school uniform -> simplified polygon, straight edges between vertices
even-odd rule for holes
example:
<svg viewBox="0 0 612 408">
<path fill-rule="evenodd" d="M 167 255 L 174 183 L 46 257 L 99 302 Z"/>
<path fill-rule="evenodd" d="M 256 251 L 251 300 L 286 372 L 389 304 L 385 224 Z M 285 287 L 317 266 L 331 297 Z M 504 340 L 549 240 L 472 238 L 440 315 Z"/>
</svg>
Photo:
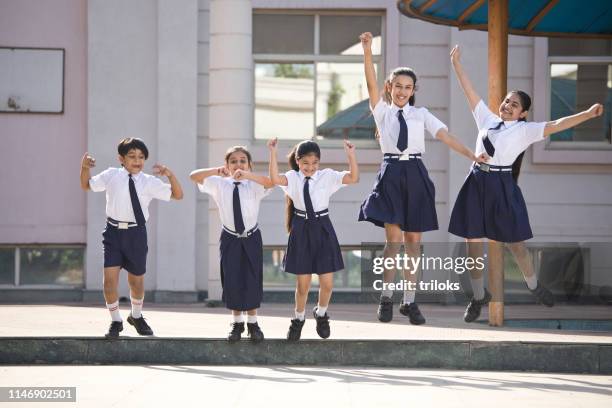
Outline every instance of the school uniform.
<svg viewBox="0 0 612 408">
<path fill-rule="evenodd" d="M 220 256 L 221 280 L 223 292 L 222 299 L 228 309 L 244 311 L 259 308 L 263 297 L 263 247 L 261 234 L 257 222 L 260 202 L 271 190 L 249 180 L 237 181 L 230 177 L 210 176 L 204 180 L 203 184 L 198 184 L 199 190 L 210 195 L 217 205 L 222 225 L 223 225 L 220 237 Z"/>
<path fill-rule="evenodd" d="M 385 223 L 399 225 L 402 231 L 411 232 L 421 232 L 439 229 L 435 205 L 435 188 L 421 159 L 425 151 L 425 129 L 434 137 L 439 130 L 448 128 L 425 108 L 406 105 L 402 109 L 394 104 L 389 105 L 381 98 L 372 111 L 380 136 L 380 146 L 384 157 L 372 191 L 360 207 L 359 221 L 368 221 L 382 228 Z"/>
<path fill-rule="evenodd" d="M 125 168 L 110 168 L 89 179 L 89 186 L 93 192 L 106 191 L 106 209 L 107 223 L 103 235 L 104 259 L 104 268 L 120 266 L 133 275 L 143 275 L 146 271 L 146 259 L 148 250 L 146 224 L 149 217 L 148 206 L 153 199 L 169 201 L 171 197 L 171 186 L 154 176 L 140 172 L 134 175 L 130 174 Z"/>
<path fill-rule="evenodd" d="M 485 103 L 481 100 L 474 109 L 473 115 L 478 128 L 478 134 L 475 151 L 476 156 L 486 153 L 492 158 L 484 165 L 474 163 L 459 193 L 452 212 L 448 231 L 463 238 L 486 238 L 503 242 L 520 242 L 533 237 L 524 198 L 520 189 L 512 176 L 512 165 L 518 156 L 532 144 L 544 139 L 545 122 L 504 121 L 489 110 Z"/>
<path fill-rule="evenodd" d="M 286 253 L 283 260 L 283 267 L 286 272 L 294 274 L 321 274 L 338 271 L 344 268 L 339 242 L 329 216 L 328 206 L 331 195 L 346 185 L 342 183 L 344 175 L 348 174 L 348 171 L 336 171 L 332 169 L 323 169 L 316 172 L 308 178 L 300 171 L 291 170 L 285 173 L 288 182 L 288 186 L 280 186 L 286 194 L 293 200 L 294 210 Z"/>
</svg>

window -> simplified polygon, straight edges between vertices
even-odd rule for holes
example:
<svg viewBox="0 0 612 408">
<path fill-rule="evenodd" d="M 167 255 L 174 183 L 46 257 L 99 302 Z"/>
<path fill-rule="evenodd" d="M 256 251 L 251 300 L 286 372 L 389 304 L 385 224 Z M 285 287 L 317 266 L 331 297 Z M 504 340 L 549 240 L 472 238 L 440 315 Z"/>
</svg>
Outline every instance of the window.
<svg viewBox="0 0 612 408">
<path fill-rule="evenodd" d="M 84 246 L 18 246 L 16 247 L 0 247 L 0 286 L 45 286 L 82 287 L 84 279 Z"/>
<path fill-rule="evenodd" d="M 325 131 L 325 123 L 338 113 L 350 107 L 363 110 L 363 105 L 354 106 L 368 97 L 363 71 L 362 50 L 358 37 L 363 31 L 371 31 L 374 37 L 373 50 L 375 67 L 378 72 L 382 72 L 382 42 L 383 22 L 382 13 L 368 12 L 353 12 L 340 14 L 331 12 L 285 12 L 255 11 L 253 18 L 253 43 L 255 86 L 255 139 L 266 139 L 274 137 L 298 140 L 309 139 L 315 136 L 320 139 L 348 136 L 354 138 L 373 138 L 374 131 L 345 134 Z"/>
</svg>

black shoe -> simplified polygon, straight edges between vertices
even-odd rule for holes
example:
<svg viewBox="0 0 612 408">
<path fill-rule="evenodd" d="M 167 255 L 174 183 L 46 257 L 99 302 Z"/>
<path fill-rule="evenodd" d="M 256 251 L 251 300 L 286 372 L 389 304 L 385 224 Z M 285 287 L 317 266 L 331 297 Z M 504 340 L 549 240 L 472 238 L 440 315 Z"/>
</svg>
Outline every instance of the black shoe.
<svg viewBox="0 0 612 408">
<path fill-rule="evenodd" d="M 554 306 L 554 297 L 552 293 L 544 286 L 538 280 L 538 284 L 535 290 L 530 289 L 531 293 L 537 298 L 538 303 L 544 304 L 545 306 L 550 307 Z"/>
<path fill-rule="evenodd" d="M 153 335 L 153 332 L 151 328 L 146 322 L 143 316 L 139 318 L 135 318 L 130 315 L 127 319 L 127 322 L 133 326 L 134 326 L 138 334 L 145 336 L 149 336 Z"/>
<path fill-rule="evenodd" d="M 119 333 L 123 330 L 123 323 L 120 321 L 112 321 L 108 331 L 104 336 L 108 339 L 116 339 L 119 337 Z"/>
<path fill-rule="evenodd" d="M 391 298 L 386 296 L 381 296 L 380 301 L 377 313 L 378 320 L 382 322 L 391 322 L 393 315 L 393 302 Z"/>
<path fill-rule="evenodd" d="M 313 314 L 316 321 L 316 330 L 319 336 L 324 339 L 329 338 L 330 334 L 329 316 L 326 311 L 325 316 L 317 316 L 317 306 L 313 310 Z"/>
<path fill-rule="evenodd" d="M 419 309 L 416 303 L 413 302 L 409 304 L 402 304 L 399 309 L 400 313 L 408 317 L 409 317 L 410 323 L 414 325 L 420 325 L 425 323 L 426 321 Z"/>
<path fill-rule="evenodd" d="M 229 334 L 227 338 L 229 342 L 236 342 L 240 340 L 241 339 L 241 335 L 244 331 L 244 322 L 233 322 L 231 325 L 232 329 Z"/>
<path fill-rule="evenodd" d="M 247 323 L 248 336 L 249 336 L 250 341 L 255 342 L 253 343 L 258 343 L 264 340 L 264 335 L 259 326 L 257 322 L 253 323 Z"/>
<path fill-rule="evenodd" d="M 483 299 L 477 300 L 472 297 L 472 298 L 465 311 L 464 316 L 464 321 L 468 323 L 476 320 L 480 316 L 482 307 L 490 302 L 491 298 L 491 294 L 485 289 L 485 294 Z"/>
<path fill-rule="evenodd" d="M 300 320 L 296 318 L 291 320 L 291 324 L 288 331 L 287 336 L 287 340 L 291 341 L 295 341 L 299 340 L 301 336 L 301 332 L 305 322 L 305 320 Z"/>
</svg>

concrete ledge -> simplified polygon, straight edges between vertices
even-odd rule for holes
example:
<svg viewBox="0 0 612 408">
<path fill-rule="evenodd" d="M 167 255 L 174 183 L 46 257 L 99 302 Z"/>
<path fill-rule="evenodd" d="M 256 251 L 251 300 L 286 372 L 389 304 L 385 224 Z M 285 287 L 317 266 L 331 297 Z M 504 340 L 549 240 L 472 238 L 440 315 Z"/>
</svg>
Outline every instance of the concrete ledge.
<svg viewBox="0 0 612 408">
<path fill-rule="evenodd" d="M 222 339 L 186 338 L 122 338 L 112 341 L 97 337 L 0 337 L 0 365 L 68 364 L 89 365 L 101 364 L 246 365 L 366 366 L 406 368 L 430 368 L 472 370 L 554 372 L 565 373 L 612 374 L 612 344 L 455 341 L 433 341 L 349 340 L 304 340 L 295 344 L 279 339 L 267 340 L 258 345 L 252 344 L 246 339 L 233 345 Z"/>
</svg>

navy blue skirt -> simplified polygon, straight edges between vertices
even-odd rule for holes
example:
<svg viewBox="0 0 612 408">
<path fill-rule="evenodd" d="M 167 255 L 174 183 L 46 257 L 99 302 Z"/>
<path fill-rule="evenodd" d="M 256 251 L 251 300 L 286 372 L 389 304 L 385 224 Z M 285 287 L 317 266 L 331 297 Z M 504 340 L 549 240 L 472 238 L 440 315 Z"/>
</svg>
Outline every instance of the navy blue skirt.
<svg viewBox="0 0 612 408">
<path fill-rule="evenodd" d="M 262 300 L 263 292 L 263 249 L 261 233 L 257 230 L 247 238 L 239 238 L 223 230 L 220 239 L 220 250 L 221 280 L 223 292 L 222 299 L 227 309 L 244 311 L 259 308 Z"/>
<path fill-rule="evenodd" d="M 286 272 L 294 274 L 322 274 L 342 270 L 344 266 L 340 246 L 332 223 L 327 215 L 316 218 L 307 219 L 294 214 L 291 226 L 287 249 L 283 261 L 283 267 Z"/>
<path fill-rule="evenodd" d="M 395 160 L 391 161 L 385 160 L 381 165 L 373 190 L 362 204 L 359 215 L 359 221 L 368 221 L 380 227 L 384 227 L 384 224 L 398 224 L 403 232 L 423 232 L 439 229 L 435 204 L 435 188 L 421 159 L 411 159 L 403 161 Z"/>
<path fill-rule="evenodd" d="M 465 181 L 459 193 L 451 214 L 449 226 L 449 232 L 455 235 L 466 238 L 486 238 L 502 242 L 517 242 L 524 241 L 533 237 L 529 221 L 526 205 L 521 191 L 514 179 L 511 171 L 485 172 L 474 166 Z"/>
</svg>

